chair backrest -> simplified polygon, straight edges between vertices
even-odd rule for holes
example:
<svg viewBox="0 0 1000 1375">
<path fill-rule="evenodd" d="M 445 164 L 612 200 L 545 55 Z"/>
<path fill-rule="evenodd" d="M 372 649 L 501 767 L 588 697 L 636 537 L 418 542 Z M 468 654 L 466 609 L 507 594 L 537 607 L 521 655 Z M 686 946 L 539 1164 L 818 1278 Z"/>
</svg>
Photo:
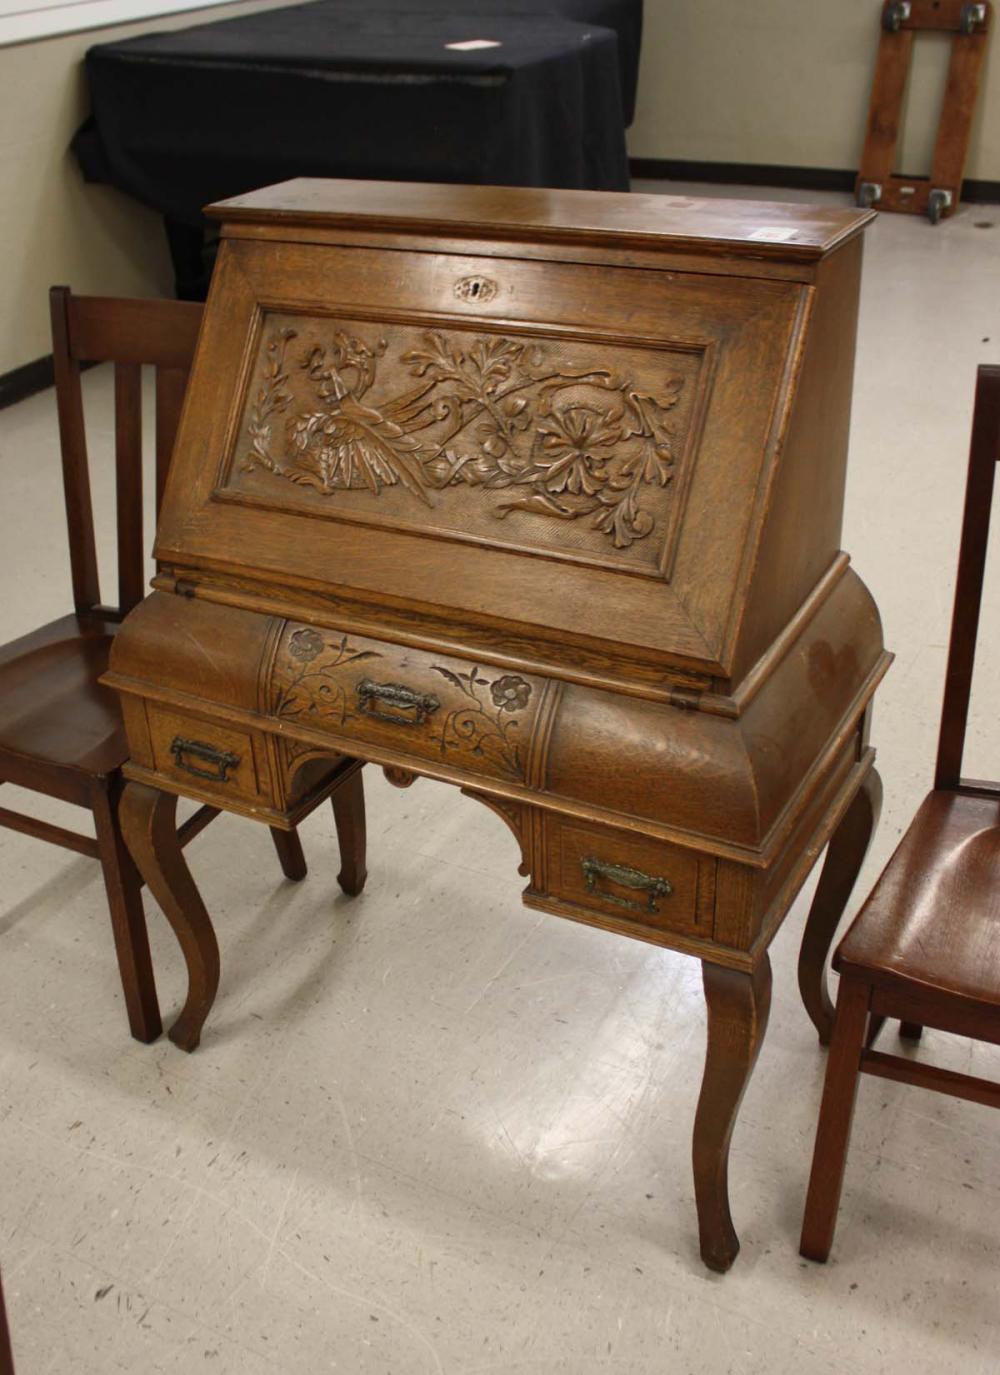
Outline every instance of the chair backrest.
<svg viewBox="0 0 1000 1375">
<path fill-rule="evenodd" d="M 985 570 L 991 508 L 996 466 L 1000 458 L 1000 365 L 981 365 L 978 370 L 961 542 L 934 787 L 1000 793 L 1000 784 L 963 780 L 961 775 Z"/>
<path fill-rule="evenodd" d="M 68 287 L 56 286 L 50 292 L 54 368 L 74 601 L 78 615 L 96 611 L 108 619 L 121 619 L 143 598 L 145 590 L 142 503 L 142 366 L 155 368 L 156 512 L 159 508 L 203 310 L 198 303 L 73 295 Z M 101 606 L 81 380 L 81 365 L 113 362 L 114 368 L 118 606 Z"/>
</svg>

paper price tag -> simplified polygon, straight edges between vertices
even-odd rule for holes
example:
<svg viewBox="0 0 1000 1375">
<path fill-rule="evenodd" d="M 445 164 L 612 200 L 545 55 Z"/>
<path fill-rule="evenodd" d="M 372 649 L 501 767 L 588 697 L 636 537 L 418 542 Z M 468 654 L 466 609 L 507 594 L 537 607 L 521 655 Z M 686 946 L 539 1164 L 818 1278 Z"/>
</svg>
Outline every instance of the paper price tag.
<svg viewBox="0 0 1000 1375">
<path fill-rule="evenodd" d="M 779 243 L 790 241 L 795 235 L 795 229 L 771 226 L 758 228 L 749 234 L 749 240 Z"/>
</svg>

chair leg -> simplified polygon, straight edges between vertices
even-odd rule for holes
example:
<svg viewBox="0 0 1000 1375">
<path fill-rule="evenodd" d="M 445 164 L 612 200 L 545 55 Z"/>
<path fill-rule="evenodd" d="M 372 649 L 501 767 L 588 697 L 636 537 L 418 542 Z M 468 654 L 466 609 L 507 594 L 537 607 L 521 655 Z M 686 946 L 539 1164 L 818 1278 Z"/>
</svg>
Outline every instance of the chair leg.
<svg viewBox="0 0 1000 1375">
<path fill-rule="evenodd" d="M 916 1042 L 921 1039 L 923 1028 L 920 1024 L 907 1021 L 901 1021 L 899 1028 L 899 1036 L 903 1039 Z"/>
<path fill-rule="evenodd" d="M 13 1359 L 9 1329 L 2 1287 L 2 1281 L 0 1281 L 0 1375 L 14 1375 Z"/>
<path fill-rule="evenodd" d="M 366 862 L 366 820 L 362 770 L 358 769 L 347 778 L 332 795 L 331 799 L 341 858 L 341 868 L 337 881 L 345 893 L 354 897 L 362 891 L 367 877 Z"/>
<path fill-rule="evenodd" d="M 91 801 L 100 860 L 108 899 L 118 963 L 131 1033 L 137 1040 L 149 1044 L 161 1035 L 162 1027 L 141 893 L 141 880 L 122 837 L 117 812 L 121 786 L 118 780 L 97 779 L 94 784 Z"/>
<path fill-rule="evenodd" d="M 284 831 L 272 826 L 270 832 L 283 873 L 288 880 L 299 881 L 306 877 L 308 870 L 300 839 L 297 830 Z"/>
<path fill-rule="evenodd" d="M 835 1230 L 848 1148 L 870 1000 L 869 985 L 842 975 L 822 1098 L 800 1243 L 800 1253 L 807 1258 L 823 1262 L 828 1258 Z"/>
</svg>

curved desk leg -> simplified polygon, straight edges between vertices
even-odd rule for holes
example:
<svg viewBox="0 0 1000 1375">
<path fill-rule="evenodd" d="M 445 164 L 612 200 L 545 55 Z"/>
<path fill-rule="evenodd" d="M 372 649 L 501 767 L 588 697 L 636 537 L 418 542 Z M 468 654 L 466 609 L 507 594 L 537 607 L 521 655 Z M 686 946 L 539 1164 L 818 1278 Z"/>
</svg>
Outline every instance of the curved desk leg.
<svg viewBox="0 0 1000 1375">
<path fill-rule="evenodd" d="M 362 769 L 357 769 L 333 793 L 331 799 L 341 858 L 341 868 L 337 881 L 345 893 L 353 897 L 362 891 L 367 877 L 366 862 L 366 821 Z"/>
<path fill-rule="evenodd" d="M 270 832 L 284 877 L 292 881 L 302 881 L 307 875 L 308 869 L 298 832 L 294 829 L 287 832 L 271 826 Z"/>
<path fill-rule="evenodd" d="M 177 796 L 131 781 L 125 788 L 120 806 L 121 829 L 136 865 L 148 887 L 166 915 L 181 946 L 188 972 L 188 994 L 183 1010 L 167 1035 L 179 1048 L 192 1052 L 199 1043 L 202 1027 L 211 1008 L 218 987 L 220 966 L 219 951 L 214 929 L 184 858 L 177 834 L 175 817 Z"/>
<path fill-rule="evenodd" d="M 723 1273 L 730 1268 L 739 1250 L 739 1240 L 732 1223 L 728 1190 L 728 1167 L 731 1137 L 740 1105 L 763 1041 L 770 1009 L 771 970 L 766 952 L 752 974 L 703 962 L 703 976 L 708 1015 L 708 1042 L 705 1068 L 695 1122 L 693 1140 L 693 1165 L 702 1257 L 707 1267 Z"/>
<path fill-rule="evenodd" d="M 829 1044 L 833 1026 L 834 1009 L 827 986 L 826 963 L 837 928 L 864 860 L 880 814 L 882 799 L 882 783 L 878 773 L 873 767 L 865 777 L 830 840 L 820 878 L 805 926 L 798 964 L 798 981 L 803 1002 L 823 1045 Z"/>
</svg>

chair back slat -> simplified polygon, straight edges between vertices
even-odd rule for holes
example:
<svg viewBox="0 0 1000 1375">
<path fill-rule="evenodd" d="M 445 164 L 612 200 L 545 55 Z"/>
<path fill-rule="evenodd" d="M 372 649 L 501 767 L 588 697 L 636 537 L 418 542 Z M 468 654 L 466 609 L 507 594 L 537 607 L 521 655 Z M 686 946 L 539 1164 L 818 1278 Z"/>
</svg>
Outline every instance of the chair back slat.
<svg viewBox="0 0 1000 1375">
<path fill-rule="evenodd" d="M 960 786 L 984 579 L 996 465 L 1000 458 L 1000 366 L 982 366 L 978 368 L 963 522 L 934 787 L 953 788 Z"/>
<path fill-rule="evenodd" d="M 189 372 L 187 367 L 173 367 L 157 366 L 155 373 L 155 440 L 156 462 L 156 516 L 159 517 L 169 466 L 180 418 Z"/>
<path fill-rule="evenodd" d="M 139 363 L 114 363 L 117 559 L 118 569 L 119 609 L 124 615 L 144 598 L 144 581 L 142 476 L 142 377 Z"/>
<path fill-rule="evenodd" d="M 57 400 L 75 605 L 79 614 L 95 611 L 111 617 L 126 615 L 144 596 L 142 367 L 147 364 L 156 370 L 155 434 L 156 438 L 156 509 L 158 514 L 185 389 L 204 308 L 197 303 L 76 296 L 63 286 L 50 291 Z M 115 470 L 119 608 L 101 608 L 80 373 L 82 364 L 114 363 Z"/>
<path fill-rule="evenodd" d="M 78 613 L 84 613 L 100 602 L 100 594 L 79 363 L 71 352 L 69 312 L 70 293 L 67 287 L 54 287 L 50 293 L 50 309 L 53 346 L 53 358 L 64 491 L 74 604 Z"/>
</svg>

